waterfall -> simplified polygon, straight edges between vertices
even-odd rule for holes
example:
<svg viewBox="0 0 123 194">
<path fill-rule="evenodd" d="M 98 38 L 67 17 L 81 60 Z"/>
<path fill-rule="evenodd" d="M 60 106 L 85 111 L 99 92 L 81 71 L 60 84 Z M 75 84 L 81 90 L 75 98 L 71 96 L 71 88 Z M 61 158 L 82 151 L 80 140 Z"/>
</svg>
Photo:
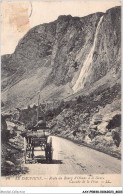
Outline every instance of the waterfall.
<svg viewBox="0 0 123 194">
<path fill-rule="evenodd" d="M 84 84 L 86 81 L 87 76 L 88 78 L 90 68 L 91 66 L 92 59 L 95 48 L 97 37 L 101 22 L 102 22 L 103 16 L 102 16 L 99 21 L 96 31 L 93 44 L 91 49 L 86 59 L 87 60 L 85 60 L 80 73 L 78 78 L 75 84 L 72 89 L 73 89 L 74 93 L 83 88 L 84 88 Z"/>
</svg>

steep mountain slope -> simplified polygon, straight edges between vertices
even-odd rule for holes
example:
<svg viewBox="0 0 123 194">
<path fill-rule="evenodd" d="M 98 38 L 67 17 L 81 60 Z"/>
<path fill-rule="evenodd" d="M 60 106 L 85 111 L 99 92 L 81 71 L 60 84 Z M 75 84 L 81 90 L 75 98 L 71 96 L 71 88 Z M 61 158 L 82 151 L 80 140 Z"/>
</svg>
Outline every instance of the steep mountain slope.
<svg viewBox="0 0 123 194">
<path fill-rule="evenodd" d="M 84 83 L 85 86 L 98 80 L 112 70 L 118 74 L 120 63 L 120 7 L 110 9 L 105 13 L 97 13 L 81 18 L 69 16 L 61 16 L 55 21 L 50 23 L 37 26 L 30 30 L 20 41 L 12 55 L 8 55 L 2 56 L 2 99 L 4 103 L 4 109 L 12 109 L 18 107 L 22 107 L 32 103 L 36 103 L 37 94 L 40 90 L 42 99 L 64 98 L 73 93 L 73 87 L 75 86 L 78 76 L 81 81 L 81 76 L 80 76 L 84 62 L 87 58 L 92 49 L 96 37 L 95 46 L 92 55 L 92 62 L 87 73 Z M 99 21 L 103 15 L 102 22 Z M 98 27 L 98 34 L 97 32 Z"/>
<path fill-rule="evenodd" d="M 55 21 L 50 23 L 37 26 L 30 30 L 20 41 L 12 55 L 8 55 L 2 56 L 2 99 L 4 103 L 4 109 L 12 109 L 18 107 L 22 107 L 36 102 L 38 92 L 41 91 L 42 100 L 58 98 L 63 98 L 93 83 L 106 75 L 110 74 L 109 77 L 114 75 L 115 77 L 119 76 L 120 68 L 120 44 L 121 40 L 120 27 L 120 6 L 109 10 L 105 13 L 97 13 L 81 18 L 69 16 L 61 16 Z M 86 59 L 91 55 L 90 62 Z M 78 85 L 80 85 L 78 89 L 74 89 Z"/>
<path fill-rule="evenodd" d="M 111 84 L 108 88 L 105 84 L 90 93 L 86 93 L 86 95 L 81 95 L 73 100 L 69 99 L 61 109 L 60 113 L 53 116 L 54 117 L 47 122 L 52 129 L 52 133 L 58 136 L 61 136 L 83 144 L 87 145 L 92 148 L 95 148 L 101 151 L 112 155 L 117 157 L 121 157 L 121 88 L 119 83 L 115 83 L 111 88 Z"/>
<path fill-rule="evenodd" d="M 88 85 L 92 84 L 103 77 L 107 74 L 111 74 L 109 75 L 113 77 L 117 74 L 119 77 L 121 58 L 120 60 L 121 52 L 121 23 L 119 7 L 114 9 L 111 9 L 106 12 L 104 16 L 102 16 L 98 25 L 92 49 L 84 63 L 79 76 L 73 88 L 75 92 L 79 89 L 81 89 Z"/>
</svg>

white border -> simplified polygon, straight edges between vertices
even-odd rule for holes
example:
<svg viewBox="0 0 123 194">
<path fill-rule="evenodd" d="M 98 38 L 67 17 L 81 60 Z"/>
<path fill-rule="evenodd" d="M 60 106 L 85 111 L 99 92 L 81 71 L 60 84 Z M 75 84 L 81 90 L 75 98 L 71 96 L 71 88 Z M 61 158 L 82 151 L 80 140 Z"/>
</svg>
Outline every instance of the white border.
<svg viewBox="0 0 123 194">
<path fill-rule="evenodd" d="M 61 193 L 74 194 L 79 194 L 84 192 L 82 191 L 87 191 L 87 193 L 93 193 L 90 191 L 99 191 L 100 194 L 102 190 L 103 191 L 114 191 L 114 193 L 118 190 L 123 190 L 123 174 L 122 177 L 122 187 L 87 187 L 1 187 L 0 189 L 0 193 L 19 193 L 17 194 L 23 193 L 24 190 L 26 192 L 24 193 L 35 194 L 42 193 L 49 194 L 56 193 L 63 194 Z M 121 30 L 121 34 L 122 36 L 123 28 L 123 14 L 121 11 L 121 26 L 122 26 Z M 59 1 L 57 0 L 27 0 L 30 1 Z M 123 142 L 122 144 L 122 162 L 123 160 Z M 121 63 L 122 65 L 123 59 L 123 51 L 122 49 L 122 54 Z M 1 13 L 0 15 L 0 31 L 1 29 Z M 123 82 L 123 69 L 122 71 L 122 75 L 121 80 L 122 78 L 122 84 Z M 79 1 L 77 0 L 63 0 L 66 1 Z M 122 6 L 121 4 L 121 9 L 122 11 L 123 0 L 121 0 Z M 0 144 L 1 142 L 1 130 L 0 131 Z M 1 67 L 0 69 L 0 81 L 1 79 Z M 109 1 L 120 1 L 118 0 L 106 0 Z M 90 1 L 100 1 L 98 0 L 87 0 Z M 1 102 L 0 104 L 0 114 L 1 112 Z M 7 0 L 0 0 L 0 2 L 3 1 L 9 1 Z M 20 1 L 18 0 L 8 0 L 11 1 Z M 0 6 L 0 14 L 1 12 L 1 4 Z M 123 133 L 122 135 L 122 143 L 123 141 Z M 0 37 L 0 44 L 1 42 L 1 35 Z M 123 40 L 122 42 L 122 47 L 123 49 Z M 122 96 L 122 103 L 123 101 L 123 94 Z M 0 118 L 0 125 L 1 123 L 1 116 Z M 1 145 L 0 147 L 0 154 L 1 152 Z M 1 163 L 1 156 L 0 158 L 0 165 Z M 123 90 L 123 84 L 122 85 L 122 92 Z M 0 67 L 1 65 L 1 59 L 0 61 Z M 1 83 L 0 85 L 0 91 L 1 89 Z M 122 105 L 122 111 L 123 109 L 123 103 Z M 122 123 L 123 125 L 123 117 L 122 119 Z M 123 173 L 123 167 L 122 169 L 122 175 Z M 1 176 L 1 170 L 0 172 L 0 178 Z M 86 1 L 84 0 L 78 0 L 81 1 Z M 0 96 L 0 101 L 1 99 L 1 94 Z M 24 0 L 19 0 L 22 1 L 26 1 Z M 107 1 L 105 0 L 100 0 L 103 1 Z M 1 52 L 1 48 L 0 50 Z M 0 127 L 1 128 L 1 124 Z"/>
</svg>

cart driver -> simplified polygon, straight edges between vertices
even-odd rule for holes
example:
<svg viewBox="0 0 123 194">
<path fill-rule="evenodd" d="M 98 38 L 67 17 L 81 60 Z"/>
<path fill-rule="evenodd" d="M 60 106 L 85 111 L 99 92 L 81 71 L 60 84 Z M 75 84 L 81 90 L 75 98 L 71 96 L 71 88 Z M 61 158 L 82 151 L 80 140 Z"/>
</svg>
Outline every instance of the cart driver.
<svg viewBox="0 0 123 194">
<path fill-rule="evenodd" d="M 38 130 L 39 129 L 42 128 L 46 128 L 46 122 L 44 117 L 41 116 L 37 119 L 39 120 L 36 126 Z"/>
</svg>

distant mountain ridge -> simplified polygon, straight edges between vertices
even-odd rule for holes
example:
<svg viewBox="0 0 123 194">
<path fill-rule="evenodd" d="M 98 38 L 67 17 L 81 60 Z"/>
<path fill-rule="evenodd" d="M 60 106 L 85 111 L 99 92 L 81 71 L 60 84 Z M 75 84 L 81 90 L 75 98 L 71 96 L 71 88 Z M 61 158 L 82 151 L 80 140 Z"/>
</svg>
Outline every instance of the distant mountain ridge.
<svg viewBox="0 0 123 194">
<path fill-rule="evenodd" d="M 53 22 L 46 24 L 39 25 L 31 29 L 19 42 L 13 54 L 2 56 L 1 60 L 2 80 L 2 100 L 4 104 L 4 110 L 19 108 L 32 104 L 37 103 L 37 97 L 39 90 L 41 95 L 41 100 L 62 99 L 79 91 L 83 92 L 89 87 L 93 88 L 96 83 L 100 86 L 107 83 L 113 83 L 111 84 L 120 83 L 121 61 L 121 7 L 115 7 L 110 9 L 105 13 L 96 13 L 81 18 L 69 16 L 59 16 L 58 19 Z M 89 69 L 87 70 L 85 65 L 85 70 L 86 74 L 83 87 L 80 85 L 79 90 L 73 90 L 79 76 L 80 76 L 80 83 L 83 78 L 80 75 L 85 61 L 89 55 L 93 46 L 95 38 L 96 35 L 96 41 L 91 58 L 90 65 L 88 65 Z M 103 20 L 100 23 L 101 16 Z M 99 21 L 101 26 L 98 26 Z M 98 33 L 96 33 L 98 27 Z"/>
</svg>

